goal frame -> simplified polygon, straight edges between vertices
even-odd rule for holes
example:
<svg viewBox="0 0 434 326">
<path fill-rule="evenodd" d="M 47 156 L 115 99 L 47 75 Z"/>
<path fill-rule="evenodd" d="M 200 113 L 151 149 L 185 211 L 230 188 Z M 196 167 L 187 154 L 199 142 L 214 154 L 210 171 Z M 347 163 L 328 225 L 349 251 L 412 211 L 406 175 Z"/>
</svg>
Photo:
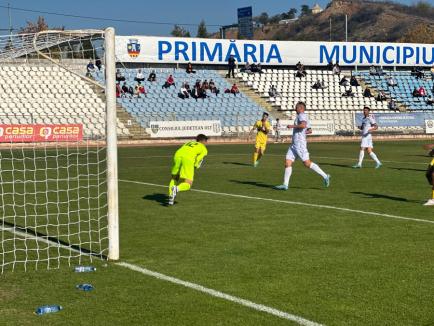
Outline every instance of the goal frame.
<svg viewBox="0 0 434 326">
<path fill-rule="evenodd" d="M 49 30 L 40 32 L 35 35 L 33 42 L 34 48 L 39 55 L 49 60 L 55 64 L 64 67 L 59 63 L 37 49 L 36 42 L 39 35 L 51 33 L 86 34 L 100 33 L 104 35 L 105 77 L 105 83 L 104 87 L 106 98 L 105 108 L 106 112 L 106 137 L 107 159 L 107 205 L 108 209 L 107 213 L 108 219 L 108 259 L 114 261 L 118 261 L 120 256 L 119 243 L 119 210 L 118 187 L 118 165 L 117 142 L 117 122 L 116 99 L 116 81 L 115 77 L 116 71 L 115 30 L 113 27 L 109 27 L 102 31 L 89 30 L 69 31 L 59 31 Z M 100 87 L 102 86 L 90 78 L 81 75 L 71 70 L 70 72 Z"/>
</svg>

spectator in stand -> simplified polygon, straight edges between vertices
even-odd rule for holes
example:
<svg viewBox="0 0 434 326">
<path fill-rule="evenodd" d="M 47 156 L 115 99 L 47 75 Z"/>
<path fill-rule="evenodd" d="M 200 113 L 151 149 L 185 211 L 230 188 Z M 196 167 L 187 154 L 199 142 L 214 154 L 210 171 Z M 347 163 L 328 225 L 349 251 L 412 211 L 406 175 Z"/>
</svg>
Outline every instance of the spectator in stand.
<svg viewBox="0 0 434 326">
<path fill-rule="evenodd" d="M 301 67 L 302 69 L 302 65 L 303 66 L 301 62 L 300 61 L 296 64 L 295 68 L 296 66 L 296 70 L 300 70 Z"/>
<path fill-rule="evenodd" d="M 180 93 L 179 91 L 178 96 L 179 97 L 182 99 L 188 99 L 190 97 L 189 92 L 186 87 L 186 83 L 183 83 L 180 89 Z"/>
<path fill-rule="evenodd" d="M 186 71 L 187 74 L 196 73 L 195 69 L 194 71 L 193 68 L 193 67 L 191 63 L 192 62 L 188 62 L 187 66 Z"/>
<path fill-rule="evenodd" d="M 302 64 L 298 65 L 297 63 L 298 68 L 295 76 L 299 78 L 301 78 L 306 77 L 307 73 L 305 70 L 304 66 Z"/>
<path fill-rule="evenodd" d="M 119 83 L 120 82 L 116 83 L 116 97 L 119 98 L 120 98 L 122 94 L 122 90 Z"/>
<path fill-rule="evenodd" d="M 139 82 L 143 82 L 145 79 L 145 77 L 143 73 L 142 74 L 142 69 L 139 69 L 136 75 L 135 80 L 135 81 Z"/>
<path fill-rule="evenodd" d="M 397 110 L 397 106 L 395 101 L 392 99 L 391 99 L 388 104 L 389 111 L 390 110 L 396 111 Z"/>
<path fill-rule="evenodd" d="M 397 81 L 392 77 L 394 76 L 390 76 L 387 78 L 387 82 L 388 86 L 393 87 L 397 86 Z"/>
<path fill-rule="evenodd" d="M 144 85 L 142 85 L 139 81 L 139 95 L 145 95 L 143 96 L 147 97 L 147 93 L 145 88 Z"/>
<path fill-rule="evenodd" d="M 420 97 L 417 87 L 414 87 L 413 91 L 412 92 L 413 97 Z"/>
<path fill-rule="evenodd" d="M 340 66 L 338 62 L 336 62 L 336 63 L 333 67 L 333 71 L 332 69 L 333 74 L 340 75 L 341 71 L 341 70 Z"/>
<path fill-rule="evenodd" d="M 194 88 L 201 88 L 201 82 L 198 78 L 195 83 Z"/>
<path fill-rule="evenodd" d="M 86 67 L 87 71 L 87 76 L 89 76 L 93 73 L 95 72 L 95 67 L 92 61 L 89 61 L 89 62 Z"/>
<path fill-rule="evenodd" d="M 431 95 L 429 96 L 428 97 L 426 101 L 426 104 L 429 105 L 434 105 L 434 100 Z"/>
<path fill-rule="evenodd" d="M 327 65 L 327 70 L 332 71 L 333 71 L 334 66 L 333 61 L 329 61 Z"/>
<path fill-rule="evenodd" d="M 419 96 L 422 97 L 426 97 L 427 95 L 427 93 L 424 87 L 422 86 L 420 86 L 418 90 Z"/>
<path fill-rule="evenodd" d="M 369 74 L 372 75 L 376 75 L 377 72 L 375 66 L 373 65 L 371 65 L 369 69 Z"/>
<path fill-rule="evenodd" d="M 385 95 L 384 91 L 381 90 L 381 92 L 380 90 L 376 98 L 376 101 L 385 101 L 387 98 L 386 93 Z"/>
<path fill-rule="evenodd" d="M 247 61 L 244 66 L 244 67 L 240 69 L 241 72 L 245 72 L 249 73 L 253 72 L 251 70 L 251 64 Z"/>
<path fill-rule="evenodd" d="M 353 93 L 351 85 L 350 87 L 346 89 L 344 93 L 343 92 L 342 97 L 354 97 L 355 94 Z"/>
<path fill-rule="evenodd" d="M 125 81 L 125 78 L 121 72 L 120 69 L 117 69 L 116 72 L 116 81 L 120 82 L 121 81 Z"/>
<path fill-rule="evenodd" d="M 262 68 L 261 70 L 261 65 L 259 63 L 257 64 L 252 63 L 250 69 L 251 72 L 254 73 L 263 73 Z"/>
<path fill-rule="evenodd" d="M 209 83 L 209 88 L 211 92 L 212 94 L 213 92 L 216 96 L 218 95 L 220 91 L 219 90 L 216 86 L 214 81 L 213 80 L 212 78 Z"/>
<path fill-rule="evenodd" d="M 205 79 L 202 84 L 202 88 L 205 90 L 208 90 L 209 88 L 209 84 L 207 80 Z"/>
<path fill-rule="evenodd" d="M 231 88 L 230 91 L 230 93 L 234 94 L 236 97 L 236 94 L 240 93 L 237 85 L 234 83 Z"/>
<path fill-rule="evenodd" d="M 349 83 L 348 79 L 344 76 L 343 76 L 339 83 L 339 85 L 344 86 L 345 86 L 345 87 L 349 85 Z"/>
<path fill-rule="evenodd" d="M 98 57 L 95 62 L 95 65 L 98 69 L 100 72 L 102 69 L 102 63 L 100 59 Z"/>
<path fill-rule="evenodd" d="M 325 89 L 326 87 L 323 81 L 322 81 L 318 79 L 312 86 L 312 89 Z"/>
<path fill-rule="evenodd" d="M 121 89 L 123 94 L 121 95 L 125 95 L 128 94 L 132 95 L 134 94 L 130 94 L 129 89 L 126 83 L 127 82 L 124 82 Z"/>
<path fill-rule="evenodd" d="M 355 87 L 359 87 L 360 85 L 355 76 L 351 76 L 350 83 L 350 85 Z"/>
<path fill-rule="evenodd" d="M 162 85 L 163 86 L 161 87 L 166 89 L 171 87 L 172 86 L 176 86 L 175 83 L 174 79 L 172 75 L 168 75 L 170 76 L 166 79 L 166 82 Z"/>
<path fill-rule="evenodd" d="M 156 81 L 156 75 L 155 70 L 152 70 L 148 77 L 147 81 L 154 82 Z"/>
<path fill-rule="evenodd" d="M 191 93 L 191 89 L 189 83 L 188 82 L 184 82 L 183 84 L 185 89 L 186 89 L 188 93 Z"/>
<path fill-rule="evenodd" d="M 277 90 L 274 85 L 272 85 L 268 92 L 270 97 L 272 98 L 276 98 L 279 94 L 278 94 Z"/>
<path fill-rule="evenodd" d="M 430 70 L 431 74 L 431 78 L 434 83 L 434 65 L 433 65 Z"/>
<path fill-rule="evenodd" d="M 232 73 L 232 78 L 235 78 L 235 73 L 236 61 L 233 55 L 231 55 L 228 60 L 228 69 L 227 78 L 230 78 Z"/>
<path fill-rule="evenodd" d="M 369 88 L 367 87 L 366 87 L 363 93 L 364 98 L 365 97 L 369 97 L 368 98 L 372 97 L 372 94 Z"/>
<path fill-rule="evenodd" d="M 420 67 L 416 67 L 416 66 L 412 68 L 411 73 L 412 76 L 416 77 L 416 79 L 420 79 L 424 77 L 424 75 L 422 69 Z"/>
</svg>

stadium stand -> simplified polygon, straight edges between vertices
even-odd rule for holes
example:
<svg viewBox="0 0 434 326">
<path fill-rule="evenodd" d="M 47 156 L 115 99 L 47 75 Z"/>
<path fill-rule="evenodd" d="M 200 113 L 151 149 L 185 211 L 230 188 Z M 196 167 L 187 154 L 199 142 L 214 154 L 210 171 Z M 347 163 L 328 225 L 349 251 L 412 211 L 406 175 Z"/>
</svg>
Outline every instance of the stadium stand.
<svg viewBox="0 0 434 326">
<path fill-rule="evenodd" d="M 345 75 L 350 81 L 350 72 L 345 72 L 338 75 L 329 70 L 307 70 L 307 76 L 302 78 L 296 77 L 296 70 L 286 69 L 263 69 L 263 74 L 254 74 L 243 72 L 237 76 L 242 82 L 275 106 L 278 110 L 287 112 L 288 119 L 293 119 L 295 115 L 293 111 L 294 106 L 297 101 L 303 101 L 307 103 L 311 120 L 333 120 L 336 125 L 336 132 L 343 134 L 354 131 L 354 112 L 360 112 L 365 105 L 370 107 L 376 113 L 390 112 L 387 101 L 378 101 L 373 97 L 363 97 L 363 87 L 350 87 L 354 95 L 347 97 L 343 95 L 349 87 L 341 86 L 338 81 Z M 416 78 L 410 76 L 410 72 L 399 75 L 401 78 L 396 77 L 401 84 L 396 89 L 391 91 L 386 88 L 379 87 L 379 85 L 387 85 L 385 77 L 371 77 L 368 72 L 353 73 L 361 82 L 376 90 L 388 90 L 387 95 L 395 99 L 400 104 L 407 105 L 411 99 L 415 103 L 419 103 L 419 108 L 427 108 L 423 100 L 411 98 L 411 91 L 408 91 L 409 87 L 414 87 L 415 82 L 402 85 L 403 81 L 409 81 Z M 422 131 L 423 127 L 391 128 L 380 128 L 380 131 Z M 322 81 L 327 88 L 321 89 L 313 89 L 312 85 L 318 80 Z M 426 89 L 432 88 L 427 81 L 418 81 L 417 85 L 424 85 Z M 269 92 L 272 86 L 277 90 L 277 96 L 270 96 Z M 409 94 L 405 102 L 402 98 L 402 94 Z"/>
<path fill-rule="evenodd" d="M 0 106 L 3 124 L 27 124 L 31 123 L 52 124 L 82 123 L 84 128 L 84 136 L 90 138 L 105 135 L 105 104 L 89 83 L 72 73 L 57 66 L 25 63 L 27 64 L 1 64 L 0 69 Z M 120 136 L 129 136 L 129 131 L 122 122 L 118 121 L 117 131 Z"/>
<path fill-rule="evenodd" d="M 414 88 L 424 87 L 427 92 L 427 96 L 434 96 L 433 87 L 434 81 L 425 76 L 422 78 L 417 78 L 408 71 L 387 72 L 384 76 L 376 76 L 372 75 L 368 72 L 363 71 L 356 73 L 357 76 L 373 88 L 384 91 L 388 96 L 393 98 L 398 102 L 404 105 L 409 110 L 416 111 L 425 110 L 434 110 L 434 106 L 426 104 L 426 97 L 413 97 L 412 93 Z M 390 75 L 396 80 L 397 85 L 393 87 L 388 85 L 387 79 Z"/>
<path fill-rule="evenodd" d="M 118 98 L 118 102 L 130 115 L 136 119 L 143 128 L 149 128 L 149 122 L 153 120 L 210 120 L 217 119 L 221 120 L 224 134 L 229 134 L 249 131 L 254 122 L 260 117 L 264 109 L 241 92 L 236 95 L 223 93 L 225 89 L 230 89 L 231 85 L 215 70 L 198 70 L 193 74 L 187 74 L 184 69 L 164 68 L 141 68 L 146 78 L 153 69 L 156 73 L 156 82 L 151 82 L 146 80 L 141 83 L 146 88 L 147 96 L 129 96 Z M 178 96 L 182 83 L 187 82 L 192 87 L 198 79 L 203 81 L 213 79 L 221 94 L 208 94 L 208 98 L 196 100 L 192 98 L 182 99 Z M 134 79 L 139 68 L 120 68 L 120 72 L 124 77 L 128 86 L 134 87 L 137 83 Z M 176 86 L 163 89 L 161 88 L 169 74 L 173 75 Z M 91 75 L 100 83 L 104 83 L 104 71 L 96 71 Z"/>
</svg>

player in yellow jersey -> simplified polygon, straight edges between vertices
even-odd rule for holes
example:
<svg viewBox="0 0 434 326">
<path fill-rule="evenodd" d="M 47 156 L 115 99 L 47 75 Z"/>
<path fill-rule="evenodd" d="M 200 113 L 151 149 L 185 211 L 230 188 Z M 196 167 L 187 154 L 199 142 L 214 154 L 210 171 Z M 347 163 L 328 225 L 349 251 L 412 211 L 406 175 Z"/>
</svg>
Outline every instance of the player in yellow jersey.
<svg viewBox="0 0 434 326">
<path fill-rule="evenodd" d="M 428 181 L 431 186 L 432 184 L 432 190 L 431 199 L 430 199 L 423 205 L 428 206 L 434 206 L 434 159 L 432 159 L 430 163 L 426 172 L 426 176 Z M 434 144 L 430 145 L 427 145 L 423 147 L 426 149 L 434 149 Z"/>
<path fill-rule="evenodd" d="M 169 186 L 169 199 L 168 204 L 173 205 L 178 192 L 190 190 L 193 182 L 195 169 L 201 168 L 200 167 L 204 158 L 208 152 L 205 144 L 209 138 L 203 134 L 199 134 L 196 138 L 196 141 L 191 141 L 186 143 L 177 150 L 173 158 L 173 165 L 171 171 L 171 180 Z"/>
<path fill-rule="evenodd" d="M 257 167 L 262 156 L 264 155 L 267 143 L 268 138 L 268 134 L 271 130 L 271 125 L 267 118 L 269 117 L 268 113 L 264 112 L 261 120 L 256 121 L 251 131 L 255 130 L 257 131 L 256 138 L 255 147 L 253 157 L 253 167 Z"/>
</svg>

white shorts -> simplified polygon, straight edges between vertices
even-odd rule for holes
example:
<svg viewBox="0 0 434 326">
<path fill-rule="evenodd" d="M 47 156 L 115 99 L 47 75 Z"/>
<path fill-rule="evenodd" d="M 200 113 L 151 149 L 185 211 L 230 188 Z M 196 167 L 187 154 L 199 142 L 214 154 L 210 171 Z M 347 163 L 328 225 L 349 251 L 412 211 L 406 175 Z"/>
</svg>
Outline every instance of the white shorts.
<svg viewBox="0 0 434 326">
<path fill-rule="evenodd" d="M 288 150 L 287 154 L 286 155 L 286 160 L 289 160 L 294 161 L 298 158 L 304 162 L 310 159 L 309 153 L 306 146 L 297 146 L 291 145 Z"/>
<path fill-rule="evenodd" d="M 364 137 L 362 137 L 361 146 L 361 148 L 373 148 L 373 144 L 372 135 L 370 134 Z"/>
</svg>

